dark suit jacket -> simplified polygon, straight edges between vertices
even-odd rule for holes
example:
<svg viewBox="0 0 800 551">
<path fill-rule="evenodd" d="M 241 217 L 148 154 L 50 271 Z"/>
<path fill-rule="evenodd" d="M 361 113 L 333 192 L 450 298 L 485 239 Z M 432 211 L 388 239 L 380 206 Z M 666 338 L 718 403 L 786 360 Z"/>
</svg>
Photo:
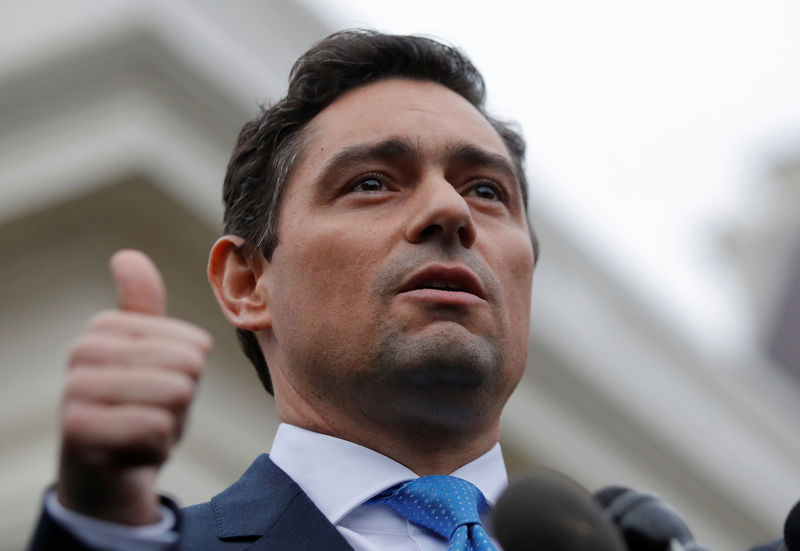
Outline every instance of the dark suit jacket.
<svg viewBox="0 0 800 551">
<path fill-rule="evenodd" d="M 294 481 L 265 455 L 260 455 L 237 482 L 208 502 L 186 508 L 179 513 L 179 530 L 182 536 L 176 549 L 199 551 L 232 551 L 236 550 L 261 551 L 297 551 L 301 550 L 352 551 L 351 547 Z M 87 550 L 48 515 L 43 513 L 29 547 L 29 551 Z"/>
</svg>

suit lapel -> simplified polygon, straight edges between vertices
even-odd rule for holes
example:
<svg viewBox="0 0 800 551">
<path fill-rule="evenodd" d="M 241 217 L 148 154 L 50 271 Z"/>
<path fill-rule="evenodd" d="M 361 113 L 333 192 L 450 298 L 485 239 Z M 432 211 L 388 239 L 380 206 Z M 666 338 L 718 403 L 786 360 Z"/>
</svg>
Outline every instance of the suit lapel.
<svg viewBox="0 0 800 551">
<path fill-rule="evenodd" d="M 283 551 L 308 550 L 353 551 L 350 546 L 294 481 L 265 455 L 261 455 L 235 484 L 211 500 L 217 527 L 217 536 L 223 540 L 237 540 L 241 543 L 243 538 L 257 538 L 247 549 L 252 551 L 261 550 L 279 550 Z"/>
</svg>

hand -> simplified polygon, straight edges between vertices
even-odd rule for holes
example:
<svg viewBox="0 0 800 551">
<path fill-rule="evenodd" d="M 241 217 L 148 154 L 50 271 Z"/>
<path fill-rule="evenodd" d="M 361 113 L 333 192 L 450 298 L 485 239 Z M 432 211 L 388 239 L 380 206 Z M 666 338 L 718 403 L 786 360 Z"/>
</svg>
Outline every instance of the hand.
<svg viewBox="0 0 800 551">
<path fill-rule="evenodd" d="M 166 317 L 166 290 L 159 271 L 147 256 L 138 251 L 122 250 L 111 257 L 110 266 L 117 287 L 119 310 L 105 311 L 94 316 L 83 335 L 74 342 L 68 363 L 67 379 L 61 417 L 62 443 L 57 491 L 60 502 L 69 509 L 98 518 L 128 525 L 148 524 L 158 520 L 158 497 L 155 486 L 157 473 L 182 433 L 190 403 L 212 342 L 210 335 L 202 329 L 186 322 Z"/>
</svg>

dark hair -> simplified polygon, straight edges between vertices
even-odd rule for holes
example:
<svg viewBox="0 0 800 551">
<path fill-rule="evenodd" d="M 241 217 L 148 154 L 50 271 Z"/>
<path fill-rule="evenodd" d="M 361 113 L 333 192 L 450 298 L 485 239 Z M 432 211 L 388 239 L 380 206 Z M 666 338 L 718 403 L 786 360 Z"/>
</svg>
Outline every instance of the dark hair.
<svg viewBox="0 0 800 551">
<path fill-rule="evenodd" d="M 243 252 L 248 255 L 259 251 L 269 260 L 278 242 L 279 207 L 293 166 L 304 146 L 303 130 L 308 122 L 346 91 L 377 81 L 392 78 L 406 78 L 439 83 L 464 97 L 485 116 L 502 138 L 512 158 L 527 212 L 527 185 L 523 166 L 525 143 L 521 135 L 512 125 L 489 116 L 485 110 L 485 85 L 481 75 L 467 57 L 455 48 L 425 37 L 391 35 L 365 30 L 349 30 L 336 33 L 322 40 L 298 59 L 291 71 L 287 96 L 268 108 L 262 110 L 258 117 L 243 126 L 228 165 L 223 189 L 224 211 L 224 232 L 244 238 Z M 254 365 L 264 387 L 273 394 L 272 384 L 264 356 L 254 333 L 237 328 L 237 335 L 244 352 Z M 534 253 L 538 256 L 538 245 L 532 230 Z"/>
</svg>

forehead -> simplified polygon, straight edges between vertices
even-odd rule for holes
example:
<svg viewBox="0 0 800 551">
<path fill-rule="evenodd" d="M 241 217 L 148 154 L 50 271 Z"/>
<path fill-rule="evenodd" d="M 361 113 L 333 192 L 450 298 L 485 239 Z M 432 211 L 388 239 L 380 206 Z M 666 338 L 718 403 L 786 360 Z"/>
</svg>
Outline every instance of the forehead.
<svg viewBox="0 0 800 551">
<path fill-rule="evenodd" d="M 471 144 L 490 153 L 502 156 L 511 161 L 503 140 L 482 114 L 463 97 L 438 83 L 403 79 L 391 79 L 376 82 L 348 91 L 311 120 L 306 130 L 305 164 L 314 165 L 344 148 L 365 143 L 377 143 L 388 138 L 398 138 L 411 143 L 421 152 L 436 152 L 445 150 L 454 143 Z"/>
</svg>

